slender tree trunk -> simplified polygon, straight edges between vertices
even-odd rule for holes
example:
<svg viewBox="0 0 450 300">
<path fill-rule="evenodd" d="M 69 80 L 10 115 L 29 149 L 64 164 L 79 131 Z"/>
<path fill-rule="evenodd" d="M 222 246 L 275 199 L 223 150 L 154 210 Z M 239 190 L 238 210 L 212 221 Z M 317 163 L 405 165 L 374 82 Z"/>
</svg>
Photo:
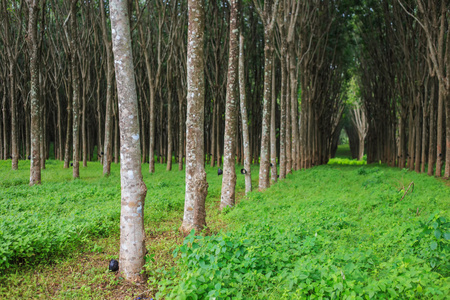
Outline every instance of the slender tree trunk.
<svg viewBox="0 0 450 300">
<path fill-rule="evenodd" d="M 159 132 L 160 130 L 159 139 L 159 160 L 160 164 L 163 164 L 164 160 L 163 139 L 164 128 L 163 127 L 163 115 L 164 109 L 161 89 L 160 91 L 160 96 L 159 101 L 160 99 L 159 118 Z"/>
<path fill-rule="evenodd" d="M 79 122 L 80 124 L 79 115 L 79 80 L 77 48 L 78 48 L 78 30 L 76 17 L 77 5 L 78 0 L 71 0 L 71 15 L 70 19 L 71 29 L 71 38 L 70 45 L 72 56 L 72 79 L 73 97 L 72 101 L 73 109 L 73 178 L 80 178 L 79 171 Z"/>
<path fill-rule="evenodd" d="M 115 115 L 114 122 L 114 163 L 117 164 L 119 163 L 119 158 L 120 152 L 119 154 L 120 149 L 119 130 L 120 132 L 119 123 L 119 116 Z"/>
<path fill-rule="evenodd" d="M 179 134 L 178 138 L 179 140 L 178 145 L 179 143 L 178 152 L 178 167 L 179 171 L 183 171 L 183 162 L 184 148 L 185 150 L 184 143 L 184 137 L 185 131 L 183 130 L 184 118 L 183 109 L 184 95 L 180 88 L 181 87 L 177 87 L 180 89 L 178 92 L 179 109 L 178 114 L 179 114 L 178 118 L 179 122 L 178 127 L 179 125 Z M 181 85 L 179 81 L 176 82 Z"/>
<path fill-rule="evenodd" d="M 422 110 L 421 106 L 422 107 L 420 98 L 420 94 L 419 92 L 416 96 L 416 108 L 415 125 L 414 123 L 416 136 L 415 139 L 415 146 L 414 144 L 415 150 L 415 154 L 413 158 L 414 160 L 414 168 L 415 172 L 420 173 L 421 154 L 422 130 L 421 132 L 420 122 Z"/>
<path fill-rule="evenodd" d="M 407 153 L 406 140 L 406 127 L 405 129 L 406 121 L 406 115 L 405 108 L 403 108 L 400 114 L 399 133 L 399 162 L 398 166 L 401 170 L 402 169 L 406 167 L 406 158 Z"/>
<path fill-rule="evenodd" d="M 270 186 L 269 175 L 270 162 L 269 158 L 270 126 L 270 115 L 271 99 L 272 95 L 271 91 L 272 87 L 272 68 L 273 60 L 272 37 L 272 33 L 265 29 L 265 43 L 266 41 L 264 52 L 265 60 L 264 71 L 264 91 L 263 108 L 262 125 L 261 142 L 260 161 L 259 184 L 259 190 L 264 190 Z"/>
<path fill-rule="evenodd" d="M 446 113 L 446 146 L 445 165 L 444 178 L 449 179 L 450 177 L 450 93 L 447 89 L 447 91 L 444 91 L 444 98 Z M 450 80 L 450 76 L 447 75 L 448 80 Z M 447 47 L 449 47 L 450 43 L 447 43 Z M 446 38 L 450 40 L 450 36 Z M 450 70 L 447 70 L 448 73 L 450 73 Z M 446 33 L 450 35 L 450 32 Z M 447 49 L 447 51 L 450 51 L 450 49 Z M 450 65 L 450 63 L 447 64 Z"/>
<path fill-rule="evenodd" d="M 28 0 L 29 11 L 28 28 L 28 35 L 29 39 L 28 41 L 30 53 L 31 88 L 30 90 L 31 110 L 31 153 L 30 176 L 30 186 L 41 183 L 40 149 L 40 111 L 39 86 L 39 68 L 38 70 L 39 62 L 38 52 L 37 31 L 37 27 L 38 7 L 37 0 Z"/>
<path fill-rule="evenodd" d="M 45 151 L 45 136 L 46 120 L 44 110 L 44 104 L 42 91 L 43 87 L 41 78 L 42 74 L 41 71 L 38 66 L 39 74 L 39 85 L 40 89 L 38 89 L 39 93 L 38 96 L 40 100 L 40 123 L 39 121 L 40 131 L 39 141 L 40 145 L 40 165 L 41 169 L 45 169 L 46 152 Z"/>
<path fill-rule="evenodd" d="M 436 149 L 436 129 L 435 106 L 435 87 L 434 80 L 431 80 L 430 102 L 429 107 L 430 105 L 429 131 L 429 145 L 428 150 L 429 148 L 428 157 L 428 170 L 427 175 L 432 176 L 434 172 L 435 159 Z"/>
<path fill-rule="evenodd" d="M 226 98 L 225 124 L 224 145 L 224 153 L 223 174 L 221 200 L 220 208 L 222 209 L 228 206 L 233 207 L 235 204 L 235 197 L 236 175 L 235 169 L 236 157 L 236 137 L 238 116 L 237 112 L 238 94 L 238 70 L 239 48 L 239 5 L 238 0 L 231 0 L 230 15 L 230 28 L 229 32 L 230 36 L 229 43 L 229 53 Z"/>
<path fill-rule="evenodd" d="M 297 153 L 298 133 L 298 129 L 297 125 L 298 119 L 298 82 L 296 69 L 295 52 L 294 44 L 290 43 L 288 47 L 288 51 L 290 52 L 289 59 L 290 90 L 291 104 L 291 111 L 290 115 L 291 119 L 291 154 L 290 158 L 291 162 L 291 168 L 298 171 L 299 167 L 297 164 Z"/>
<path fill-rule="evenodd" d="M 71 66 L 69 66 L 69 76 L 67 87 L 67 94 L 66 92 L 68 104 L 67 111 L 67 117 L 66 136 L 65 145 L 64 164 L 64 168 L 69 168 L 70 158 L 70 144 L 71 140 L 72 124 L 72 101 L 71 97 L 72 93 L 72 87 L 71 83 L 72 81 L 71 77 L 72 78 L 70 70 L 71 70 Z"/>
<path fill-rule="evenodd" d="M 427 120 L 429 113 L 429 103 L 427 99 L 428 97 L 428 83 L 425 88 L 424 98 L 423 102 L 424 108 L 423 106 L 422 123 L 422 138 L 421 145 L 422 143 L 421 150 L 421 167 L 420 172 L 423 173 L 425 172 L 427 143 L 426 145 L 427 139 L 426 135 L 427 133 L 427 126 L 428 128 Z"/>
<path fill-rule="evenodd" d="M 286 84 L 287 76 L 286 63 L 284 57 L 284 51 L 282 48 L 282 53 L 280 61 L 281 63 L 281 85 L 280 108 L 280 165 L 280 179 L 284 179 L 286 176 Z"/>
<path fill-rule="evenodd" d="M 216 144 L 215 140 L 216 138 L 215 133 L 217 120 L 216 116 L 217 104 L 217 99 L 214 99 L 213 106 L 213 117 L 211 135 L 211 159 L 210 166 L 213 167 L 214 167 L 215 163 L 216 153 L 215 154 L 216 149 L 215 148 Z"/>
<path fill-rule="evenodd" d="M 143 164 L 144 163 L 146 162 L 146 153 L 147 155 L 146 143 L 145 139 L 146 139 L 145 127 L 144 116 L 144 104 L 142 98 L 144 97 L 140 96 L 142 97 L 139 97 L 140 111 L 139 111 L 141 123 L 140 122 L 141 128 L 141 132 L 142 136 L 141 140 L 142 148 L 142 156 L 141 160 Z"/>
<path fill-rule="evenodd" d="M 18 142 L 17 136 L 16 106 L 15 91 L 16 91 L 14 71 L 17 64 L 11 62 L 9 66 L 10 70 L 10 97 L 11 124 L 11 146 L 12 166 L 12 170 L 18 170 L 18 149 L 17 140 Z"/>
<path fill-rule="evenodd" d="M 273 57 L 272 72 L 272 86 L 271 109 L 271 114 L 270 137 L 270 155 L 271 161 L 270 165 L 271 175 L 271 179 L 273 183 L 277 181 L 277 165 L 276 140 L 276 102 L 275 79 L 275 56 Z"/>
<path fill-rule="evenodd" d="M 106 18 L 105 13 L 104 2 L 100 1 L 101 18 L 102 36 L 103 40 L 106 50 L 106 74 L 107 84 L 106 99 L 105 122 L 105 132 L 103 156 L 103 176 L 109 176 L 110 172 L 110 167 L 112 160 L 112 112 L 113 90 L 114 85 L 113 80 L 114 73 L 112 56 L 111 49 L 111 42 L 108 37 L 106 26 Z"/>
<path fill-rule="evenodd" d="M 8 157 L 8 145 L 7 128 L 7 124 L 6 105 L 6 88 L 3 96 L 2 103 L 2 113 L 3 133 L 3 142 L 4 140 L 3 147 L 3 158 L 5 161 Z"/>
<path fill-rule="evenodd" d="M 286 100 L 285 104 L 286 114 L 285 140 L 285 169 L 286 175 L 292 172 L 292 164 L 291 166 L 292 158 L 292 141 L 291 136 L 292 132 L 291 127 L 291 89 L 290 87 L 291 83 L 289 77 L 289 71 L 290 70 L 286 69 L 286 86 L 285 84 L 286 92 Z M 287 53 L 286 58 L 286 68 L 288 68 L 289 64 L 289 53 Z"/>
<path fill-rule="evenodd" d="M 87 139 L 86 134 L 87 136 L 86 129 L 86 96 L 87 92 L 83 87 L 82 104 L 82 134 L 83 162 L 83 167 L 87 167 Z M 86 85 L 83 86 L 86 87 Z"/>
<path fill-rule="evenodd" d="M 207 194 L 208 184 L 206 180 L 206 174 L 204 166 L 204 95 L 205 91 L 204 68 L 204 11 L 203 0 L 188 0 L 188 16 L 189 14 L 187 61 L 190 62 L 187 67 L 187 107 L 186 134 L 186 185 L 185 202 L 183 222 L 180 229 L 185 234 L 189 233 L 192 229 L 201 230 L 206 226 L 206 220 L 205 201 Z"/>
<path fill-rule="evenodd" d="M 244 66 L 244 37 L 242 33 L 240 34 L 239 61 L 239 79 L 240 101 L 240 105 L 242 126 L 244 158 L 245 186 L 245 192 L 246 194 L 252 191 L 251 172 L 251 154 L 248 123 L 248 117 L 246 101 L 245 71 Z"/>
<path fill-rule="evenodd" d="M 103 148 L 102 145 L 102 129 L 101 131 L 102 123 L 101 113 L 100 102 L 100 77 L 98 74 L 97 85 L 97 126 L 97 153 L 97 157 L 99 161 L 103 164 L 103 156 L 101 153 Z"/>
<path fill-rule="evenodd" d="M 436 148 L 437 152 L 436 169 L 435 176 L 437 177 L 441 177 L 442 175 L 442 168 L 444 156 L 443 149 L 443 134 L 444 126 L 443 122 L 444 98 L 444 88 L 443 83 L 439 81 L 438 107 L 437 108 L 437 146 Z"/>
<path fill-rule="evenodd" d="M 168 130 L 167 137 L 167 170 L 171 172 L 172 166 L 173 139 L 172 124 L 172 89 L 171 91 L 172 83 L 172 78 L 170 66 L 166 67 L 168 71 L 167 78 L 168 103 L 167 124 L 167 132 Z"/>
<path fill-rule="evenodd" d="M 155 93 L 154 89 L 150 88 L 150 112 L 149 137 L 150 135 L 149 142 L 149 172 L 154 174 L 155 170 L 155 160 L 154 156 L 155 140 L 155 124 L 156 122 L 155 117 L 155 113 L 154 109 L 155 105 Z"/>
<path fill-rule="evenodd" d="M 221 117 L 220 106 L 219 98 L 217 98 L 217 108 L 216 113 L 217 111 L 216 120 L 216 155 L 217 167 L 220 168 L 221 166 L 221 157 L 220 138 L 219 140 L 220 134 Z"/>
<path fill-rule="evenodd" d="M 145 262 L 144 258 L 146 253 L 144 223 L 144 206 L 147 189 L 142 177 L 141 167 L 138 107 L 131 43 L 131 38 L 127 2 L 118 0 L 111 0 L 110 4 L 113 47 L 119 105 L 121 160 L 120 172 L 121 176 L 121 209 L 120 226 L 121 230 L 120 241 L 120 272 L 131 282 L 144 280 L 140 273 Z"/>
<path fill-rule="evenodd" d="M 58 143 L 57 148 L 58 146 L 58 154 L 59 152 L 58 158 L 59 160 L 63 160 L 63 154 L 62 156 L 63 151 L 62 134 L 62 129 L 61 110 L 61 105 L 60 101 L 59 92 L 58 90 L 54 93 L 56 94 L 57 112 L 57 117 Z"/>
</svg>

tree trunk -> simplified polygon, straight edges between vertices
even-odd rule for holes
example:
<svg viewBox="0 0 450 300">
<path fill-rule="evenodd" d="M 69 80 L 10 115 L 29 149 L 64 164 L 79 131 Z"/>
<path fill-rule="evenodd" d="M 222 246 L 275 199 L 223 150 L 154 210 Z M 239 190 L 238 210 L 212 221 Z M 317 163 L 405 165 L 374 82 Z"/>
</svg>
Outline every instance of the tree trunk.
<svg viewBox="0 0 450 300">
<path fill-rule="evenodd" d="M 291 137 L 292 131 L 291 124 L 292 126 L 291 119 L 291 87 L 290 89 L 291 84 L 289 76 L 289 72 L 288 67 L 290 63 L 289 60 L 289 53 L 287 53 L 285 58 L 286 62 L 286 83 L 285 87 L 286 91 L 286 99 L 285 106 L 286 114 L 285 137 L 285 171 L 286 175 L 292 172 L 292 164 L 291 166 L 292 158 L 292 141 Z"/>
<path fill-rule="evenodd" d="M 281 85 L 280 108 L 280 179 L 284 179 L 286 176 L 286 118 L 286 85 L 287 77 L 286 62 L 284 58 L 285 53 L 285 49 L 282 48 L 280 63 L 281 61 Z"/>
<path fill-rule="evenodd" d="M 276 141 L 277 141 L 276 134 L 276 102 L 275 79 L 275 56 L 273 57 L 272 72 L 272 86 L 271 109 L 271 113 L 270 136 L 270 162 L 271 178 L 273 184 L 277 181 L 277 164 Z"/>
<path fill-rule="evenodd" d="M 15 91 L 16 91 L 14 71 L 17 63 L 10 62 L 9 68 L 10 74 L 9 72 L 10 80 L 10 100 L 11 122 L 11 150 L 12 166 L 12 170 L 18 170 L 18 147 L 17 143 L 18 139 L 17 140 L 16 113 L 16 106 Z"/>
<path fill-rule="evenodd" d="M 78 48 L 78 32 L 76 16 L 77 4 L 78 0 L 71 0 L 71 15 L 70 19 L 71 29 L 71 38 L 70 45 L 72 56 L 72 75 L 73 97 L 72 101 L 73 109 L 73 178 L 80 178 L 79 171 L 79 122 L 80 124 L 79 115 L 79 80 L 77 48 Z"/>
<path fill-rule="evenodd" d="M 2 103 L 2 113 L 3 133 L 3 155 L 2 159 L 6 160 L 8 157 L 8 144 L 7 129 L 7 125 L 6 106 L 6 89 L 5 87 L 5 92 L 3 96 Z"/>
<path fill-rule="evenodd" d="M 270 115 L 271 99 L 272 95 L 271 91 L 272 87 L 272 67 L 273 59 L 272 38 L 272 34 L 266 28 L 265 33 L 265 43 L 266 41 L 264 52 L 265 60 L 264 71 L 264 93 L 263 106 L 262 125 L 261 142 L 260 161 L 259 184 L 259 190 L 264 190 L 270 186 L 269 175 L 270 162 L 269 158 L 270 126 Z"/>
<path fill-rule="evenodd" d="M 180 91 L 182 90 L 180 86 L 178 86 L 179 91 L 178 92 L 179 109 L 178 114 L 179 114 L 178 118 L 179 124 L 178 123 L 179 129 L 178 144 L 178 167 L 179 171 L 183 171 L 183 162 L 184 148 L 185 150 L 184 143 L 184 129 L 183 131 L 184 117 L 183 111 L 184 93 Z M 181 85 L 179 81 L 177 81 L 179 85 Z"/>
<path fill-rule="evenodd" d="M 155 124 L 156 122 L 155 117 L 155 113 L 154 109 L 155 105 L 155 93 L 154 88 L 150 88 L 150 112 L 149 133 L 149 137 L 150 135 L 149 142 L 149 172 L 154 174 L 155 170 L 155 165 L 154 167 L 155 161 L 154 155 L 155 141 Z"/>
<path fill-rule="evenodd" d="M 68 83 L 66 87 L 66 92 L 68 104 L 67 111 L 67 117 L 66 136 L 65 145 L 64 164 L 64 168 L 69 168 L 70 158 L 70 149 L 72 122 L 72 100 L 70 96 L 72 95 L 72 87 L 71 82 L 72 84 L 72 78 L 70 70 L 71 70 L 71 64 L 69 67 Z"/>
<path fill-rule="evenodd" d="M 146 140 L 145 142 L 146 136 L 145 131 L 144 112 L 145 112 L 143 100 L 142 101 L 143 97 L 142 94 L 140 98 L 139 96 L 140 112 L 139 110 L 140 118 L 141 122 L 140 122 L 142 138 L 141 137 L 142 150 L 142 154 L 141 152 L 142 157 L 141 159 L 142 163 L 145 163 L 146 161 L 146 156 L 147 152 L 146 147 Z"/>
<path fill-rule="evenodd" d="M 437 177 L 441 177 L 442 175 L 442 168 L 444 156 L 443 151 L 443 134 L 444 126 L 443 122 L 444 98 L 444 88 L 443 83 L 439 82 L 438 106 L 437 109 L 437 145 L 436 149 L 437 151 L 436 155 L 437 155 L 435 176 Z"/>
<path fill-rule="evenodd" d="M 168 103 L 167 122 L 168 122 L 167 129 L 167 170 L 171 172 L 172 166 L 173 139 L 172 124 L 172 76 L 171 72 L 170 65 L 168 65 L 167 70 L 168 71 L 167 78 Z"/>
<path fill-rule="evenodd" d="M 119 126 L 119 116 L 115 115 L 114 118 L 114 163 L 117 164 L 119 163 L 120 147 L 119 134 L 120 129 Z"/>
<path fill-rule="evenodd" d="M 113 65 L 113 61 L 111 51 L 111 42 L 108 37 L 107 33 L 106 24 L 106 18 L 105 14 L 104 1 L 100 1 L 101 18 L 102 36 L 103 40 L 106 50 L 106 74 L 107 84 L 106 99 L 105 122 L 105 130 L 104 147 L 102 156 L 103 156 L 103 176 L 109 176 L 110 172 L 110 167 L 112 160 L 112 112 L 113 86 L 114 88 L 113 81 L 114 72 Z"/>
<path fill-rule="evenodd" d="M 160 94 L 159 101 L 160 99 L 159 118 L 159 152 L 158 150 L 159 160 L 160 164 L 163 164 L 164 160 L 163 139 L 164 128 L 163 125 L 163 117 L 164 107 L 162 97 L 162 92 L 160 89 Z"/>
<path fill-rule="evenodd" d="M 289 59 L 289 67 L 290 83 L 291 111 L 290 115 L 291 123 L 291 158 L 290 156 L 291 164 L 291 168 L 298 171 L 299 167 L 297 164 L 297 153 L 298 133 L 298 129 L 297 125 L 298 119 L 298 86 L 298 82 L 296 69 L 295 52 L 294 43 L 289 43 L 288 51 L 290 52 Z"/>
<path fill-rule="evenodd" d="M 29 8 L 28 39 L 30 55 L 30 62 L 31 84 L 30 94 L 31 108 L 31 153 L 30 176 L 30 186 L 41 183 L 40 149 L 40 110 L 39 87 L 39 60 L 37 36 L 37 24 L 38 10 L 37 0 L 29 0 L 28 3 Z"/>
<path fill-rule="evenodd" d="M 240 34 L 239 71 L 239 79 L 240 101 L 240 105 L 242 126 L 244 158 L 245 186 L 245 192 L 246 194 L 252 191 L 251 172 L 251 163 L 250 144 L 248 122 L 248 118 L 246 100 L 245 72 L 244 65 L 244 37 L 242 33 Z"/>
<path fill-rule="evenodd" d="M 206 180 L 206 173 L 204 167 L 204 95 L 205 91 L 204 68 L 204 11 L 203 0 L 188 0 L 188 17 L 189 15 L 188 36 L 187 61 L 190 62 L 187 67 L 187 109 L 186 132 L 186 185 L 185 202 L 183 222 L 180 229 L 185 234 L 189 233 L 192 229 L 201 230 L 206 226 L 206 220 L 205 201 L 207 194 L 208 184 Z"/>
<path fill-rule="evenodd" d="M 435 105 L 435 92 L 436 88 L 435 87 L 434 80 L 431 80 L 430 102 L 429 107 L 430 105 L 429 131 L 428 164 L 428 168 L 427 175 L 432 176 L 434 172 L 435 159 L 436 149 L 436 128 Z"/>
<path fill-rule="evenodd" d="M 57 127 L 58 133 L 57 131 L 58 137 L 58 146 L 57 144 L 58 150 L 58 158 L 59 160 L 63 160 L 63 154 L 62 156 L 63 151 L 62 134 L 62 129 L 61 110 L 61 106 L 59 94 L 59 93 L 58 89 L 55 93 L 56 94 L 57 112 Z"/>
<path fill-rule="evenodd" d="M 131 38 L 127 2 L 118 0 L 111 0 L 110 4 L 113 47 L 119 105 L 121 161 L 120 171 L 121 175 L 121 209 L 120 226 L 121 230 L 120 241 L 120 271 L 128 281 L 144 281 L 140 273 L 145 262 L 144 258 L 146 253 L 144 223 L 144 206 L 147 189 L 142 177 L 141 167 L 138 106 L 131 43 Z"/>
<path fill-rule="evenodd" d="M 238 84 L 238 70 L 239 48 L 239 5 L 238 0 L 231 0 L 230 15 L 230 29 L 228 70 L 227 81 L 226 100 L 225 123 L 224 146 L 223 178 L 222 182 L 221 201 L 220 208 L 222 209 L 227 206 L 232 207 L 235 205 L 235 197 L 236 175 L 235 169 L 236 155 L 236 142 L 237 120 Z"/>
<path fill-rule="evenodd" d="M 82 134 L 83 162 L 83 167 L 87 167 L 87 146 L 86 119 L 86 96 L 87 92 L 83 87 L 82 104 Z M 84 85 L 85 87 L 87 86 L 85 85 Z"/>
<path fill-rule="evenodd" d="M 444 91 L 444 96 L 443 94 L 445 104 L 446 114 L 446 146 L 445 165 L 444 178 L 449 179 L 450 177 L 450 95 L 449 91 Z M 449 47 L 450 43 L 447 43 L 447 47 Z M 450 73 L 450 69 L 446 71 Z M 450 35 L 450 32 L 446 33 Z M 450 41 L 450 37 L 446 37 L 449 39 Z M 450 51 L 450 49 L 447 49 L 447 51 Z M 447 77 L 450 79 L 450 76 Z"/>
<path fill-rule="evenodd" d="M 216 116 L 217 106 L 217 99 L 214 99 L 213 106 L 213 117 L 211 135 L 211 157 L 210 166 L 213 167 L 214 167 L 215 163 L 216 153 L 215 154 L 216 150 L 215 148 L 216 144 L 215 140 L 219 137 L 216 137 L 215 133 L 217 120 Z"/>
<path fill-rule="evenodd" d="M 44 109 L 44 104 L 42 92 L 43 87 L 41 78 L 42 74 L 40 69 L 38 69 L 39 71 L 39 85 L 40 89 L 39 90 L 38 97 L 40 101 L 40 120 L 39 124 L 40 128 L 40 138 L 39 136 L 40 142 L 39 140 L 40 146 L 40 165 L 41 169 L 45 169 L 46 152 L 45 149 L 45 137 L 46 121 Z"/>
</svg>

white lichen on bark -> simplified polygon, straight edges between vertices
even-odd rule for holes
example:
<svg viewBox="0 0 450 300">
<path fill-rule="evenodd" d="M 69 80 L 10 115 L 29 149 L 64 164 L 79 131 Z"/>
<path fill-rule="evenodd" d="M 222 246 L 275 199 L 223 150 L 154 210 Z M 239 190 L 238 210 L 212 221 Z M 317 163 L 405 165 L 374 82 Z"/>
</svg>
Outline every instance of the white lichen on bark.
<svg viewBox="0 0 450 300">
<path fill-rule="evenodd" d="M 145 262 L 144 257 L 146 252 L 145 243 L 145 235 L 143 217 L 145 199 L 147 188 L 143 181 L 141 170 L 141 153 L 139 130 L 138 105 L 131 45 L 131 39 L 127 3 L 119 0 L 111 0 L 110 5 L 113 48 L 119 106 L 120 150 L 121 163 L 120 167 L 121 179 L 120 253 L 120 271 L 128 281 L 142 281 L 143 279 L 140 273 Z"/>
<path fill-rule="evenodd" d="M 204 47 L 204 13 L 203 0 L 188 0 L 188 7 L 189 14 L 188 37 L 187 70 L 187 83 L 188 87 L 187 100 L 186 139 L 186 187 L 185 202 L 183 222 L 180 230 L 185 233 L 189 233 L 193 229 L 202 230 L 206 224 L 205 202 L 208 186 L 204 164 L 204 94 L 205 90 L 204 73 L 204 59 L 203 55 Z"/>
</svg>

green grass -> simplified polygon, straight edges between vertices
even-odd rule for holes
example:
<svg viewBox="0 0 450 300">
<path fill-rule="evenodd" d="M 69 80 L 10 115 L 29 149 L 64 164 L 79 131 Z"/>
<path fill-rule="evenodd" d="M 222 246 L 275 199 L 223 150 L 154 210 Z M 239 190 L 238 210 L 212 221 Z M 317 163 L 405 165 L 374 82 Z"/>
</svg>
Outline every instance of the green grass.
<svg viewBox="0 0 450 300">
<path fill-rule="evenodd" d="M 361 299 L 424 298 L 445 299 L 450 293 L 450 234 L 449 187 L 434 178 L 406 171 L 379 166 L 353 166 L 327 165 L 296 173 L 263 193 L 253 192 L 224 218 L 229 224 L 229 230 L 209 237 L 190 235 L 174 253 L 178 258 L 178 269 L 171 272 L 164 270 L 155 271 L 150 281 L 159 285 L 159 297 L 182 299 L 186 298 L 249 299 L 301 299 L 305 298 L 346 299 Z"/>
<path fill-rule="evenodd" d="M 134 299 L 139 295 L 184 299 L 189 298 L 293 299 L 314 298 L 340 299 L 445 298 L 450 292 L 449 246 L 450 232 L 450 189 L 446 181 L 404 170 L 388 168 L 383 165 L 369 165 L 345 157 L 336 159 L 328 165 L 297 172 L 263 192 L 252 192 L 233 209 L 218 213 L 222 177 L 217 175 L 217 168 L 207 167 L 208 178 L 207 219 L 210 235 L 192 233 L 185 239 L 177 232 L 182 220 L 184 200 L 184 171 L 165 171 L 165 165 L 156 164 L 156 173 L 148 174 L 148 164 L 143 165 L 143 176 L 148 189 L 145 207 L 145 221 L 148 252 L 145 272 L 148 276 L 148 285 L 135 286 L 124 282 L 122 278 L 106 271 L 109 259 L 118 258 L 120 198 L 119 165 L 112 164 L 111 177 L 103 178 L 101 165 L 97 162 L 80 169 L 81 179 L 72 180 L 72 169 L 63 169 L 62 162 L 47 160 L 47 169 L 42 171 L 42 186 L 29 187 L 29 162 L 20 161 L 19 171 L 10 171 L 10 161 L 0 161 L 0 299 L 30 298 L 95 299 Z M 238 173 L 237 194 L 242 198 L 245 179 Z M 258 167 L 252 166 L 254 187 L 257 187 Z"/>
<path fill-rule="evenodd" d="M 72 169 L 64 169 L 62 161 L 46 161 L 46 169 L 42 171 L 42 185 L 29 187 L 29 161 L 20 161 L 20 170 L 10 171 L 10 161 L 0 161 L 0 246 L 0 274 L 18 266 L 33 265 L 44 261 L 48 261 L 72 251 L 94 238 L 106 237 L 119 232 L 120 201 L 120 188 L 119 165 L 112 164 L 111 176 L 107 178 L 102 177 L 102 167 L 98 162 L 89 164 L 87 168 L 80 167 L 81 179 L 72 180 Z M 165 171 L 165 165 L 156 164 L 156 171 L 153 175 L 148 173 L 148 164 L 143 164 L 142 170 L 148 190 L 145 207 L 145 223 L 154 225 L 173 217 L 174 213 L 182 212 L 184 204 L 185 172 L 176 170 L 169 172 Z M 217 176 L 217 168 L 207 167 L 209 187 L 207 203 L 220 200 L 221 177 Z M 237 190 L 242 191 L 245 185 L 243 176 L 238 176 Z M 159 232 L 159 228 L 155 226 L 148 231 L 154 234 Z"/>
</svg>

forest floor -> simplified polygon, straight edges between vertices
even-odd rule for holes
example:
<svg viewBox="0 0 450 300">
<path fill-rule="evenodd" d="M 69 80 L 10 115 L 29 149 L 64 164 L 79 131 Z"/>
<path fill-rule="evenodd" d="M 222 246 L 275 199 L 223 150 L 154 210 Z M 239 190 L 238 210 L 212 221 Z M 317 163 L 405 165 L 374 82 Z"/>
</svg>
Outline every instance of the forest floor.
<svg viewBox="0 0 450 300">
<path fill-rule="evenodd" d="M 28 188 L 29 164 L 21 161 L 19 172 L 11 172 L 8 162 L 0 162 L 0 275 L 0 299 L 110 299 L 191 298 L 298 299 L 313 297 L 342 298 L 445 298 L 450 292 L 450 189 L 447 181 L 408 171 L 389 168 L 381 165 L 369 165 L 348 159 L 348 148 L 340 147 L 339 158 L 331 160 L 330 164 L 292 174 L 263 193 L 253 192 L 244 198 L 244 178 L 238 174 L 237 192 L 240 203 L 233 209 L 219 213 L 221 177 L 217 176 L 217 168 L 207 168 L 209 186 L 207 204 L 208 236 L 189 235 L 186 239 L 178 231 L 182 219 L 184 199 L 184 171 L 165 171 L 165 165 L 157 164 L 155 174 L 148 174 L 148 165 L 143 165 L 144 180 L 148 188 L 145 211 L 148 255 L 145 270 L 149 282 L 141 285 L 126 283 L 118 274 L 108 271 L 109 259 L 118 259 L 119 247 L 118 217 L 120 212 L 120 186 L 118 165 L 113 165 L 110 178 L 103 178 L 100 163 L 90 163 L 87 168 L 80 168 L 81 179 L 72 181 L 70 169 L 63 169 L 60 162 L 48 161 L 40 187 Z M 257 186 L 258 168 L 252 165 L 253 185 Z"/>
</svg>

